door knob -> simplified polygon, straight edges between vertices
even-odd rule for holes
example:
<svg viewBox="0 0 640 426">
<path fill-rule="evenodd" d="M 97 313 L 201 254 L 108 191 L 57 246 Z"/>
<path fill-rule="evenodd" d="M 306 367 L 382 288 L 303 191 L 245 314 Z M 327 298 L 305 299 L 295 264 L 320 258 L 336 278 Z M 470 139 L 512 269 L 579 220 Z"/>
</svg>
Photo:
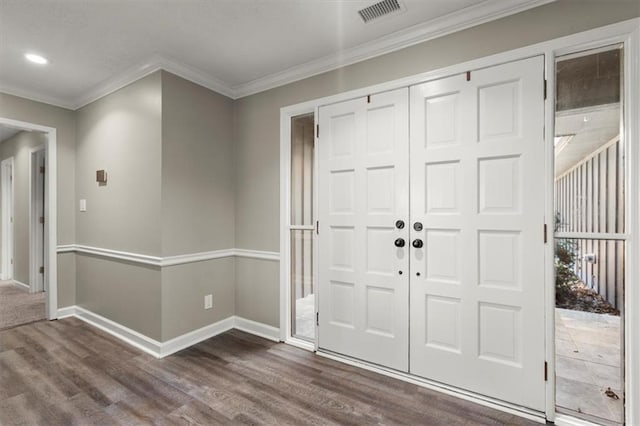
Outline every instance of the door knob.
<svg viewBox="0 0 640 426">
<path fill-rule="evenodd" d="M 399 248 L 401 248 L 405 246 L 405 240 L 401 238 L 397 238 L 394 243 L 395 246 Z"/>
<path fill-rule="evenodd" d="M 415 239 L 412 243 L 413 247 L 416 248 L 422 248 L 423 246 L 423 241 L 420 239 Z"/>
<path fill-rule="evenodd" d="M 415 222 L 414 225 L 414 230 L 420 232 L 418 231 L 422 231 L 423 227 L 422 223 L 420 222 Z"/>
<path fill-rule="evenodd" d="M 396 228 L 399 229 L 403 229 L 405 225 L 405 224 L 403 220 L 397 220 L 395 223 Z"/>
</svg>

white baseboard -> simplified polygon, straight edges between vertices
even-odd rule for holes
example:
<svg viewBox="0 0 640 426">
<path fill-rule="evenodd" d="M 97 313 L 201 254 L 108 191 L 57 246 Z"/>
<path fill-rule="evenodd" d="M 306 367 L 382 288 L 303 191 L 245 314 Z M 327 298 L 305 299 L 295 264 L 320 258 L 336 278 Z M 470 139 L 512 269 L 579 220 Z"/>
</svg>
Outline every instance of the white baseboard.
<svg viewBox="0 0 640 426">
<path fill-rule="evenodd" d="M 231 316 L 222 320 L 179 336 L 165 342 L 158 341 L 142 334 L 125 326 L 79 306 L 70 306 L 57 310 L 58 320 L 73 316 L 157 358 L 162 358 L 167 356 L 234 328 L 252 334 L 274 341 L 279 341 L 280 332 L 278 328 L 236 316 Z"/>
<path fill-rule="evenodd" d="M 78 306 L 75 306 L 75 311 L 73 315 L 89 324 L 94 326 L 131 345 L 155 357 L 160 358 L 162 351 L 162 343 L 109 319 Z"/>
<path fill-rule="evenodd" d="M 280 341 L 280 329 L 269 325 L 240 317 L 236 315 L 234 323 L 234 328 L 266 339 L 278 342 Z"/>
<path fill-rule="evenodd" d="M 27 284 L 21 282 L 14 279 L 10 281 L 14 282 L 13 283 L 30 291 L 31 289 L 31 287 Z"/>
<path fill-rule="evenodd" d="M 69 317 L 74 316 L 76 312 L 76 306 L 67 306 L 69 307 L 59 308 L 57 311 L 57 319 L 61 319 Z"/>
<path fill-rule="evenodd" d="M 168 341 L 162 343 L 159 358 L 165 357 L 193 345 L 227 331 L 234 327 L 234 317 L 232 316 L 225 319 L 179 336 Z"/>
</svg>

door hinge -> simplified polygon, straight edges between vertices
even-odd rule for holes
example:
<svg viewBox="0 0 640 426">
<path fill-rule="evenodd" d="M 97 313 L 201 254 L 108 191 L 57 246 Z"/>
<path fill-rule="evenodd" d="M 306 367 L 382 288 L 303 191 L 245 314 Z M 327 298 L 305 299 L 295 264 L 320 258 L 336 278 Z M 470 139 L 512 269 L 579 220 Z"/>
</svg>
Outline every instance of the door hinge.
<svg viewBox="0 0 640 426">
<path fill-rule="evenodd" d="M 41 223 L 39 224 L 43 224 L 45 223 L 45 219 L 44 217 L 40 217 L 39 222 Z"/>
<path fill-rule="evenodd" d="M 543 229 L 543 240 L 546 245 L 547 242 L 547 224 L 544 224 Z"/>
<path fill-rule="evenodd" d="M 13 265 L 14 262 L 13 257 L 10 261 L 11 264 Z"/>
<path fill-rule="evenodd" d="M 367 103 L 371 103 L 371 95 L 367 95 Z"/>
<path fill-rule="evenodd" d="M 317 124 L 316 127 L 316 137 L 319 138 L 319 124 Z"/>
<path fill-rule="evenodd" d="M 319 235 L 319 221 L 316 221 L 316 234 Z"/>
<path fill-rule="evenodd" d="M 543 87 L 544 99 L 545 101 L 547 98 L 547 81 L 545 78 Z"/>
<path fill-rule="evenodd" d="M 548 381 L 548 364 L 545 360 L 544 365 L 544 380 L 545 382 Z"/>
<path fill-rule="evenodd" d="M 40 168 L 40 174 L 44 174 L 45 172 L 45 168 L 46 167 L 42 166 Z"/>
<path fill-rule="evenodd" d="M 39 269 L 39 273 L 43 274 L 44 272 L 44 266 L 41 266 Z"/>
<path fill-rule="evenodd" d="M 466 81 L 471 81 L 471 71 L 467 71 L 466 74 Z"/>
<path fill-rule="evenodd" d="M 316 325 L 319 326 L 319 312 L 316 312 Z"/>
</svg>

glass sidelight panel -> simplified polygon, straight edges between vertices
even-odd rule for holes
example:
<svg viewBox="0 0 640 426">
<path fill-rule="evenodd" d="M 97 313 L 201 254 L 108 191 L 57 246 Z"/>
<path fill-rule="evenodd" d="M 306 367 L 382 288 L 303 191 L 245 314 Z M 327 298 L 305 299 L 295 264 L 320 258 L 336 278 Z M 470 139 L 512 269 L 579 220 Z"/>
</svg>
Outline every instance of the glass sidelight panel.
<svg viewBox="0 0 640 426">
<path fill-rule="evenodd" d="M 313 340 L 315 336 L 315 310 L 313 264 L 313 230 L 291 230 L 291 283 L 292 289 L 291 293 L 292 297 L 291 303 L 292 321 L 292 336 Z"/>
<path fill-rule="evenodd" d="M 290 273 L 291 297 L 290 303 L 291 321 L 291 336 L 308 340 L 315 340 L 314 262 L 313 254 L 314 216 L 313 196 L 314 186 L 314 114 L 306 114 L 299 116 L 293 117 L 291 123 L 291 198 L 290 225 L 291 269 Z"/>
<path fill-rule="evenodd" d="M 626 241 L 625 228 L 626 181 L 625 156 L 626 141 L 622 138 L 623 84 L 622 63 L 623 51 L 618 45 L 558 58 L 556 66 L 555 177 L 556 355 L 556 410 L 599 423 L 624 423 L 624 311 Z"/>
<path fill-rule="evenodd" d="M 291 226 L 309 225 L 313 225 L 313 191 L 314 163 L 313 159 L 314 147 L 314 116 L 312 114 L 294 117 L 293 116 L 291 124 L 292 133 L 291 138 Z"/>
</svg>

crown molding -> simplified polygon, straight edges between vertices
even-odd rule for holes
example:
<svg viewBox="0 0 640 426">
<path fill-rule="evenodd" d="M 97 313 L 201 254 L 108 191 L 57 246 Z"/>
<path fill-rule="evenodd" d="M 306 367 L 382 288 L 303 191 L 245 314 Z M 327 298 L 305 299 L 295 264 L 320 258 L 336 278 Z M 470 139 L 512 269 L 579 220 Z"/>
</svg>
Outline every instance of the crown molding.
<svg viewBox="0 0 640 426">
<path fill-rule="evenodd" d="M 44 96 L 33 92 L 11 87 L 0 86 L 1 92 L 73 110 L 77 110 L 146 76 L 159 70 L 164 70 L 232 99 L 237 99 L 307 78 L 392 52 L 417 44 L 546 4 L 557 0 L 486 0 L 481 3 L 405 29 L 332 55 L 312 61 L 242 84 L 232 86 L 200 69 L 180 63 L 175 60 L 156 53 L 143 61 L 97 85 L 86 93 L 74 99 Z"/>
<path fill-rule="evenodd" d="M 1 85 L 0 88 L 0 93 L 22 98 L 36 102 L 43 103 L 54 106 L 70 110 L 75 110 L 75 104 L 70 100 L 57 97 L 52 97 L 39 94 L 32 91 L 26 90 L 5 85 Z"/>
<path fill-rule="evenodd" d="M 487 1 L 408 28 L 329 56 L 312 61 L 233 87 L 233 92 L 236 99 L 251 95 L 330 71 L 405 48 L 413 45 L 437 38 L 511 15 L 552 2 L 557 0 L 503 0 Z"/>
<path fill-rule="evenodd" d="M 97 86 L 84 96 L 77 98 L 74 103 L 74 108 L 78 109 L 126 86 L 150 74 L 159 70 L 164 70 L 223 95 L 234 99 L 234 92 L 230 87 L 220 80 L 202 71 L 187 65 L 181 64 L 170 58 L 158 54 L 154 54 L 146 60 L 107 80 Z"/>
</svg>

